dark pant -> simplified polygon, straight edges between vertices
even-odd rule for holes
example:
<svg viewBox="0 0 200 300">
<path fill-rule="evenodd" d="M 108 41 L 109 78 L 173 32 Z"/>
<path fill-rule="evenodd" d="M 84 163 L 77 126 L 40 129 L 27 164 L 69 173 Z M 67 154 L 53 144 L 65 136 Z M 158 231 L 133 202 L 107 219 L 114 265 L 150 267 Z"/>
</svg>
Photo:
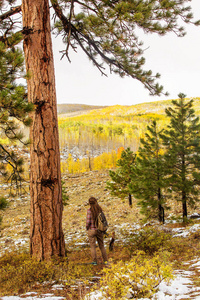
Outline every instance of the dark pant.
<svg viewBox="0 0 200 300">
<path fill-rule="evenodd" d="M 107 261 L 107 256 L 106 251 L 104 245 L 103 237 L 103 233 L 97 230 L 93 230 L 89 229 L 88 232 L 88 236 L 91 249 L 91 254 L 93 261 L 95 261 L 97 260 L 96 255 L 96 239 L 102 255 L 103 260 L 106 261 Z"/>
</svg>

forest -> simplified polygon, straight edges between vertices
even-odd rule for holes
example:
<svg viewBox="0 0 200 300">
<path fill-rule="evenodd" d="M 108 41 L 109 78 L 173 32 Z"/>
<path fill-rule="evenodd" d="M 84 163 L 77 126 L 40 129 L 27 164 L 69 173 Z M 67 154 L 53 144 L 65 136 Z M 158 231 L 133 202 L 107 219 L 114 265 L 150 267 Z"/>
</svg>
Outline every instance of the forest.
<svg viewBox="0 0 200 300">
<path fill-rule="evenodd" d="M 116 162 L 122 149 L 130 148 L 133 152 L 137 152 L 140 144 L 140 139 L 143 137 L 147 127 L 153 120 L 157 121 L 160 127 L 166 127 L 168 122 L 165 110 L 171 103 L 170 99 L 165 101 L 159 101 L 130 106 L 114 106 L 103 108 L 93 109 L 83 114 L 73 116 L 69 113 L 63 115 L 59 113 L 58 118 L 61 156 L 62 172 L 67 172 L 69 167 L 70 172 L 75 173 L 94 170 L 111 168 L 116 167 Z M 200 111 L 200 99 L 195 97 L 193 106 L 195 110 L 195 114 L 199 117 Z"/>
</svg>

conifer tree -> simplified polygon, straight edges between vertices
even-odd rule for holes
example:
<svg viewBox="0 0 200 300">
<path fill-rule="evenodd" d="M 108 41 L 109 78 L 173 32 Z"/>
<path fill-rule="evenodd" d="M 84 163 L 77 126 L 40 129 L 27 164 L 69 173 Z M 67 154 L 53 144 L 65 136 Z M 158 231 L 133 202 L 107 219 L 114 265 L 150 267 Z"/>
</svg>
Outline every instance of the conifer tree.
<svg viewBox="0 0 200 300">
<path fill-rule="evenodd" d="M 29 126 L 31 122 L 31 120 L 28 114 L 33 108 L 31 104 L 27 100 L 27 94 L 24 86 L 17 84 L 16 79 L 18 79 L 24 75 L 23 68 L 24 70 L 24 60 L 22 51 L 15 46 L 21 39 L 20 34 L 16 34 L 10 33 L 8 38 L 5 42 L 0 41 L 0 128 L 1 138 L 9 138 L 9 146 L 0 142 L 0 174 L 12 183 L 14 182 L 18 188 L 23 178 L 23 160 L 17 151 L 13 151 L 10 146 L 13 142 L 19 141 L 25 145 L 27 142 L 23 140 L 23 135 L 20 131 L 20 123 Z M 10 168 L 6 168 L 9 164 Z"/>
<path fill-rule="evenodd" d="M 187 205 L 193 206 L 199 199 L 199 193 L 200 161 L 200 137 L 199 133 L 200 129 L 199 117 L 196 116 L 193 107 L 194 100 L 186 100 L 184 94 L 179 94 L 180 99 L 172 101 L 173 106 L 166 109 L 166 114 L 170 119 L 170 123 L 162 136 L 164 144 L 166 148 L 165 160 L 165 164 L 168 174 L 168 185 L 174 193 L 174 198 L 177 200 L 182 202 L 182 211 L 183 219 L 187 217 Z"/>
<path fill-rule="evenodd" d="M 117 162 L 117 170 L 115 171 L 109 170 L 109 174 L 112 180 L 107 182 L 107 187 L 111 192 L 111 194 L 121 198 L 123 199 L 128 196 L 129 202 L 129 204 L 132 208 L 132 196 L 129 187 L 130 181 L 131 183 L 131 178 L 132 168 L 134 167 L 135 163 L 135 154 L 129 149 L 131 148 L 126 148 L 128 149 L 122 151 L 121 156 L 121 157 Z"/>
<path fill-rule="evenodd" d="M 156 121 L 153 121 L 151 125 L 147 127 L 147 131 L 145 134 L 145 138 L 140 138 L 141 145 L 138 151 L 136 162 L 136 165 L 131 175 L 131 181 L 130 188 L 135 197 L 139 200 L 138 203 L 141 207 L 141 212 L 145 214 L 148 217 L 156 217 L 159 221 L 164 223 L 164 208 L 165 202 L 162 191 L 164 184 L 164 176 L 163 155 L 162 142 L 161 144 L 160 134 L 162 130 L 158 130 L 158 125 Z"/>
</svg>

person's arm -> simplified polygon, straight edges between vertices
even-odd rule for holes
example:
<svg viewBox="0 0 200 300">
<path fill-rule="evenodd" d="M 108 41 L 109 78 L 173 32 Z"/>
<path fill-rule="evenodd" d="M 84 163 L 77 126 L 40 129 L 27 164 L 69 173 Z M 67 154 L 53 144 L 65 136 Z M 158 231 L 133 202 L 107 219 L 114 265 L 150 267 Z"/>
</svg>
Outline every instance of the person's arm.
<svg viewBox="0 0 200 300">
<path fill-rule="evenodd" d="M 91 211 L 89 210 L 87 210 L 86 224 L 86 226 L 87 231 L 90 227 L 91 223 Z"/>
</svg>

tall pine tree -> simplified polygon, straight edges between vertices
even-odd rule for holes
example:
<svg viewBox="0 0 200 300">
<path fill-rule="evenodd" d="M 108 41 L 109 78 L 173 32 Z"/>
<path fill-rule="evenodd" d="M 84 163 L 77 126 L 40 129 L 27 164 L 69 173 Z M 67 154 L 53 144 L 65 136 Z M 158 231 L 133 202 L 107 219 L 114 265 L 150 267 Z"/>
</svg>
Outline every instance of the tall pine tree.
<svg viewBox="0 0 200 300">
<path fill-rule="evenodd" d="M 175 199 L 182 202 L 182 211 L 183 219 L 188 216 L 187 208 L 187 204 L 194 205 L 199 199 L 199 191 L 200 161 L 200 134 L 199 136 L 200 128 L 199 117 L 195 117 L 195 112 L 193 108 L 193 100 L 186 100 L 184 94 L 179 94 L 180 99 L 172 101 L 173 106 L 166 109 L 166 114 L 170 119 L 170 123 L 162 136 L 164 144 L 166 148 L 165 160 L 165 164 L 168 174 L 168 185 L 174 193 Z"/>
<path fill-rule="evenodd" d="M 135 155 L 130 149 L 130 148 L 125 149 L 127 150 L 122 151 L 121 156 L 121 157 L 117 162 L 117 170 L 115 171 L 109 170 L 109 174 L 112 180 L 107 182 L 107 188 L 110 189 L 112 195 L 114 195 L 123 199 L 127 197 L 128 197 L 129 201 L 129 204 L 132 208 L 132 196 L 129 187 L 129 185 L 131 181 L 131 175 L 135 162 Z"/>
<path fill-rule="evenodd" d="M 135 197 L 139 200 L 138 203 L 141 207 L 141 212 L 147 216 L 145 217 L 156 217 L 159 221 L 164 223 L 164 210 L 165 200 L 163 196 L 162 190 L 164 186 L 164 176 L 163 155 L 162 142 L 161 144 L 160 134 L 162 130 L 158 130 L 158 125 L 156 121 L 153 121 L 151 125 L 147 127 L 147 131 L 145 134 L 145 138 L 140 139 L 141 145 L 138 151 L 136 162 L 136 166 L 133 171 L 131 176 L 132 178 L 130 188 Z"/>
</svg>

